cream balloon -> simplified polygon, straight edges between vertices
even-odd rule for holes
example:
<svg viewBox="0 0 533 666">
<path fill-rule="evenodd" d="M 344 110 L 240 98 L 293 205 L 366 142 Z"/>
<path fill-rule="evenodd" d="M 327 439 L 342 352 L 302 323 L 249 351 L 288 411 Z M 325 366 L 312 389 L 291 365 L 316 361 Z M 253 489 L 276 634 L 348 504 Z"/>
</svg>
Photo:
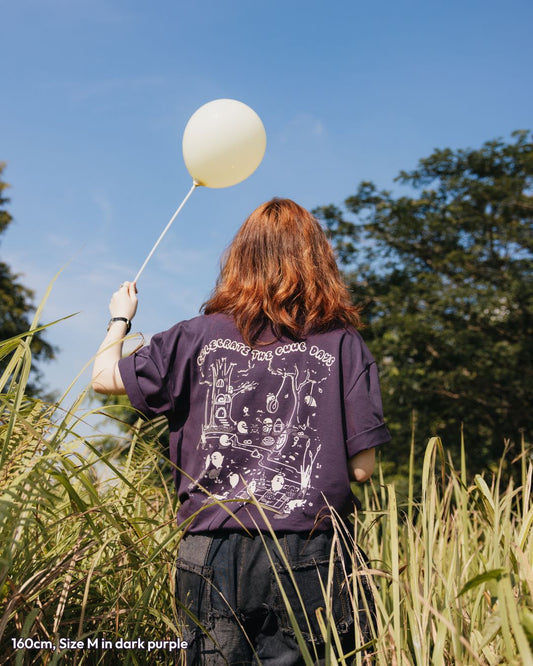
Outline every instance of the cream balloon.
<svg viewBox="0 0 533 666">
<path fill-rule="evenodd" d="M 262 161 L 266 147 L 266 134 L 261 119 L 250 107 L 240 101 L 229 99 L 218 99 L 203 105 L 191 116 L 185 128 L 183 138 L 183 154 L 186 166 L 193 179 L 192 187 L 159 236 L 134 279 L 136 283 L 150 259 L 187 201 L 197 187 L 223 188 L 240 183 L 252 174 Z"/>
<path fill-rule="evenodd" d="M 253 109 L 239 101 L 231 99 L 217 99 L 202 106 L 191 116 L 184 130 L 182 147 L 185 164 L 195 184 L 215 188 L 227 187 L 240 183 L 252 174 L 262 161 L 266 147 L 266 134 L 262 121 Z"/>
</svg>

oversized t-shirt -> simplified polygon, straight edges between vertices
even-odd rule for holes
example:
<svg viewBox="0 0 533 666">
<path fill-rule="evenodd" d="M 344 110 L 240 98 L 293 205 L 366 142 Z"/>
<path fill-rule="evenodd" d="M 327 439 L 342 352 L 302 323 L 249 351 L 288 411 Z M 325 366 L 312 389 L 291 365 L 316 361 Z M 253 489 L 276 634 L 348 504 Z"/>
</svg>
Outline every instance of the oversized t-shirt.
<svg viewBox="0 0 533 666">
<path fill-rule="evenodd" d="M 229 315 L 218 313 L 186 320 L 152 337 L 149 345 L 119 362 L 120 373 L 132 405 L 149 418 L 166 414 L 170 433 L 170 458 L 175 468 L 175 479 L 180 505 L 177 518 L 179 524 L 197 513 L 189 527 L 190 533 L 217 530 L 268 529 L 263 514 L 274 531 L 302 531 L 330 529 L 331 507 L 342 516 L 350 511 L 353 499 L 346 460 L 359 452 L 384 443 L 391 439 L 384 422 L 376 363 L 358 332 L 350 327 L 308 336 L 305 340 L 277 339 L 267 331 L 253 349 L 246 345 Z"/>
</svg>

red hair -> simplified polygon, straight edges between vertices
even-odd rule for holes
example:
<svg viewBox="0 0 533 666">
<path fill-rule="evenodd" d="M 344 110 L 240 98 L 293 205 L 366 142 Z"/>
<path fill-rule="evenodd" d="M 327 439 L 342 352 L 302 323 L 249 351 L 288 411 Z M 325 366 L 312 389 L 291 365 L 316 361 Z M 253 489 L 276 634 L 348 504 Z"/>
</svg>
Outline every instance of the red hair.
<svg viewBox="0 0 533 666">
<path fill-rule="evenodd" d="M 341 326 L 360 326 L 359 308 L 351 303 L 350 294 L 337 266 L 333 250 L 319 222 L 306 210 L 291 200 L 274 198 L 258 207 L 242 225 L 225 254 L 217 284 L 210 298 L 202 307 L 204 313 L 226 312 L 232 316 L 246 343 L 251 347 L 255 344 L 262 330 L 269 324 L 277 337 L 284 335 L 301 340 L 311 333 L 321 332 Z"/>
</svg>

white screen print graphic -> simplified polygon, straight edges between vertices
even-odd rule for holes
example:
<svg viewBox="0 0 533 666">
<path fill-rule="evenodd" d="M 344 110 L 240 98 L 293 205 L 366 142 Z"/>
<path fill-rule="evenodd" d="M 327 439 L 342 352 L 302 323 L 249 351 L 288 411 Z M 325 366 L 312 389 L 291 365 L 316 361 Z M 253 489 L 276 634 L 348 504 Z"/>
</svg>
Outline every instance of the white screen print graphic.
<svg viewBox="0 0 533 666">
<path fill-rule="evenodd" d="M 218 499 L 247 499 L 252 494 L 261 503 L 275 510 L 277 518 L 285 518 L 297 507 L 312 506 L 309 490 L 318 485 L 321 464 L 316 460 L 322 446 L 318 438 L 315 421 L 318 402 L 323 391 L 321 384 L 327 380 L 335 358 L 314 346 L 301 342 L 277 347 L 275 351 L 256 351 L 229 341 L 220 341 L 218 347 L 205 348 L 198 361 L 206 389 L 204 419 L 198 450 L 205 456 L 204 474 L 200 481 Z M 270 391 L 262 394 L 258 379 L 266 374 Z M 221 347 L 238 353 L 221 351 Z"/>
</svg>

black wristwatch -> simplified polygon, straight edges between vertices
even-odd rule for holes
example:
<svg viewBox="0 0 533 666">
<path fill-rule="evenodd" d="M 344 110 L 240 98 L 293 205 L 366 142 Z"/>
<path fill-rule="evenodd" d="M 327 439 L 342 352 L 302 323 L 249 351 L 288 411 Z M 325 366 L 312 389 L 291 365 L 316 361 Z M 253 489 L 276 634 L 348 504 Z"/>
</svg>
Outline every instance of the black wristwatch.
<svg viewBox="0 0 533 666">
<path fill-rule="evenodd" d="M 113 323 L 117 321 L 121 321 L 126 323 L 126 335 L 130 332 L 131 328 L 131 321 L 128 319 L 124 317 L 112 317 L 109 322 L 107 328 L 108 332 L 110 328 Z"/>
</svg>

